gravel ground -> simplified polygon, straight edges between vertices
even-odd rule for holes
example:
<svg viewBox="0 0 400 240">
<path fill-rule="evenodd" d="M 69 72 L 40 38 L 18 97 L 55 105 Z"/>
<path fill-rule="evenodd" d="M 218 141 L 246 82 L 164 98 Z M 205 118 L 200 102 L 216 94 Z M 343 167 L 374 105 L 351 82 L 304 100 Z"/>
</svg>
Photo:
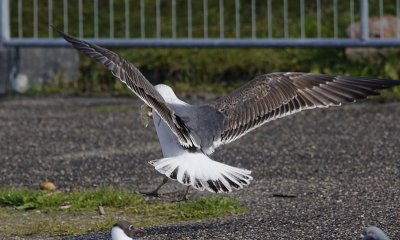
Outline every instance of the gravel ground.
<svg viewBox="0 0 400 240">
<path fill-rule="evenodd" d="M 379 225 L 393 239 L 400 239 L 400 123 L 400 103 L 381 104 L 363 103 L 348 105 L 344 107 L 302 112 L 267 124 L 237 141 L 218 150 L 212 158 L 228 164 L 253 170 L 254 181 L 246 189 L 230 194 L 249 209 L 244 215 L 166 226 L 147 228 L 143 239 L 357 239 L 363 228 L 371 224 Z M 144 129 L 140 124 L 136 113 L 141 103 L 135 99 L 35 98 L 2 98 L 0 102 L 0 187 L 21 186 L 36 188 L 38 183 L 44 180 L 54 181 L 62 189 L 84 188 L 111 185 L 137 190 L 151 189 L 161 181 L 161 176 L 146 161 L 161 157 L 161 151 L 153 128 Z M 109 233 L 93 233 L 64 239 L 110 239 Z M 171 182 L 165 190 L 180 187 Z M 294 197 L 279 197 L 279 195 L 289 195 Z"/>
</svg>

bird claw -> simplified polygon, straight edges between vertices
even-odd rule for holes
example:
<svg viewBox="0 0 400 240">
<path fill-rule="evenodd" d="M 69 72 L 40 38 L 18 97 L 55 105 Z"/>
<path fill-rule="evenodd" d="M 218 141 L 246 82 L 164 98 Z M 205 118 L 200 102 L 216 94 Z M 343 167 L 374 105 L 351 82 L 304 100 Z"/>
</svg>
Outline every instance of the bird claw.
<svg viewBox="0 0 400 240">
<path fill-rule="evenodd" d="M 189 198 L 186 193 L 179 201 L 180 202 L 184 202 L 189 200 Z"/>
<path fill-rule="evenodd" d="M 189 199 L 188 195 L 190 187 L 189 185 L 185 191 L 184 195 L 182 197 L 179 201 L 181 202 L 182 201 L 188 201 Z"/>
</svg>

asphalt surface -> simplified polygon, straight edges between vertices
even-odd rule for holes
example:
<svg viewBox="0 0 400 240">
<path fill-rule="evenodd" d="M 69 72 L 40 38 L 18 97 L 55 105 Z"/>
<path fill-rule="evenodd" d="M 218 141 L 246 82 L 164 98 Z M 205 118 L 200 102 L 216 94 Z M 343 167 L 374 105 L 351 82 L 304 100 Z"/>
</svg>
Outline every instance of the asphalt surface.
<svg viewBox="0 0 400 240">
<path fill-rule="evenodd" d="M 147 228 L 143 239 L 357 239 L 363 228 L 372 224 L 379 226 L 393 239 L 400 239 L 400 103 L 379 104 L 366 102 L 335 108 L 306 111 L 271 122 L 247 135 L 241 139 L 217 150 L 211 158 L 235 166 L 253 170 L 254 180 L 248 188 L 229 194 L 241 202 L 248 210 L 244 215 L 193 222 L 176 225 Z M 163 179 L 146 161 L 161 158 L 161 151 L 153 128 L 143 128 L 137 116 L 141 102 L 136 99 L 34 98 L 2 98 L 0 104 L 0 187 L 21 186 L 36 188 L 38 183 L 44 180 L 51 180 L 64 190 L 112 185 L 135 190 L 151 189 Z M 87 235 L 66 238 L 62 239 L 110 239 L 109 233 L 92 233 Z M 166 189 L 179 188 L 178 184 L 170 183 Z"/>
</svg>

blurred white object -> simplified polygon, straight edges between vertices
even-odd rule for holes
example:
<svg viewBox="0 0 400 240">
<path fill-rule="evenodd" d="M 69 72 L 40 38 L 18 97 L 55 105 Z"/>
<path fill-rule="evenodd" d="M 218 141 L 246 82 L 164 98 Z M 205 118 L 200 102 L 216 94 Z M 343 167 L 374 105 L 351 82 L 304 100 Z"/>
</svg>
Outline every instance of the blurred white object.
<svg viewBox="0 0 400 240">
<path fill-rule="evenodd" d="M 12 89 L 13 90 L 19 93 L 24 93 L 28 90 L 29 86 L 28 76 L 24 74 L 18 73 L 15 78 L 11 81 L 11 85 Z"/>
</svg>

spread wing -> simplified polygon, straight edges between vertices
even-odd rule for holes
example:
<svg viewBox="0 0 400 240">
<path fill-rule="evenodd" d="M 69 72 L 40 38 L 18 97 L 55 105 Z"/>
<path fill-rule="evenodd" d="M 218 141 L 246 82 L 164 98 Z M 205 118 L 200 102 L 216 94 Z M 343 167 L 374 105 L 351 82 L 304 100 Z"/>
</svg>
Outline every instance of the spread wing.
<svg viewBox="0 0 400 240">
<path fill-rule="evenodd" d="M 370 95 L 378 95 L 377 90 L 392 87 L 390 86 L 400 85 L 400 81 L 374 79 L 365 77 L 357 77 L 302 73 L 276 73 L 266 74 L 258 77 L 226 96 L 218 99 L 210 105 L 223 115 L 223 131 L 219 132 L 220 136 L 213 136 L 218 139 L 219 145 L 231 142 L 239 138 L 250 131 L 269 121 L 289 115 L 306 109 L 321 108 L 332 106 L 339 106 L 344 103 L 353 102 L 359 99 L 363 99 Z"/>
<path fill-rule="evenodd" d="M 62 32 L 57 31 L 63 36 L 65 40 L 71 43 L 73 47 L 88 56 L 95 59 L 101 63 L 112 72 L 112 74 L 118 78 L 124 83 L 141 99 L 149 106 L 155 110 L 158 114 L 166 123 L 177 137 L 181 145 L 187 147 L 193 146 L 189 132 L 184 123 L 179 117 L 175 115 L 173 110 L 168 106 L 162 97 L 153 86 L 141 73 L 135 66 L 113 52 L 98 46 L 72 37 Z"/>
</svg>

